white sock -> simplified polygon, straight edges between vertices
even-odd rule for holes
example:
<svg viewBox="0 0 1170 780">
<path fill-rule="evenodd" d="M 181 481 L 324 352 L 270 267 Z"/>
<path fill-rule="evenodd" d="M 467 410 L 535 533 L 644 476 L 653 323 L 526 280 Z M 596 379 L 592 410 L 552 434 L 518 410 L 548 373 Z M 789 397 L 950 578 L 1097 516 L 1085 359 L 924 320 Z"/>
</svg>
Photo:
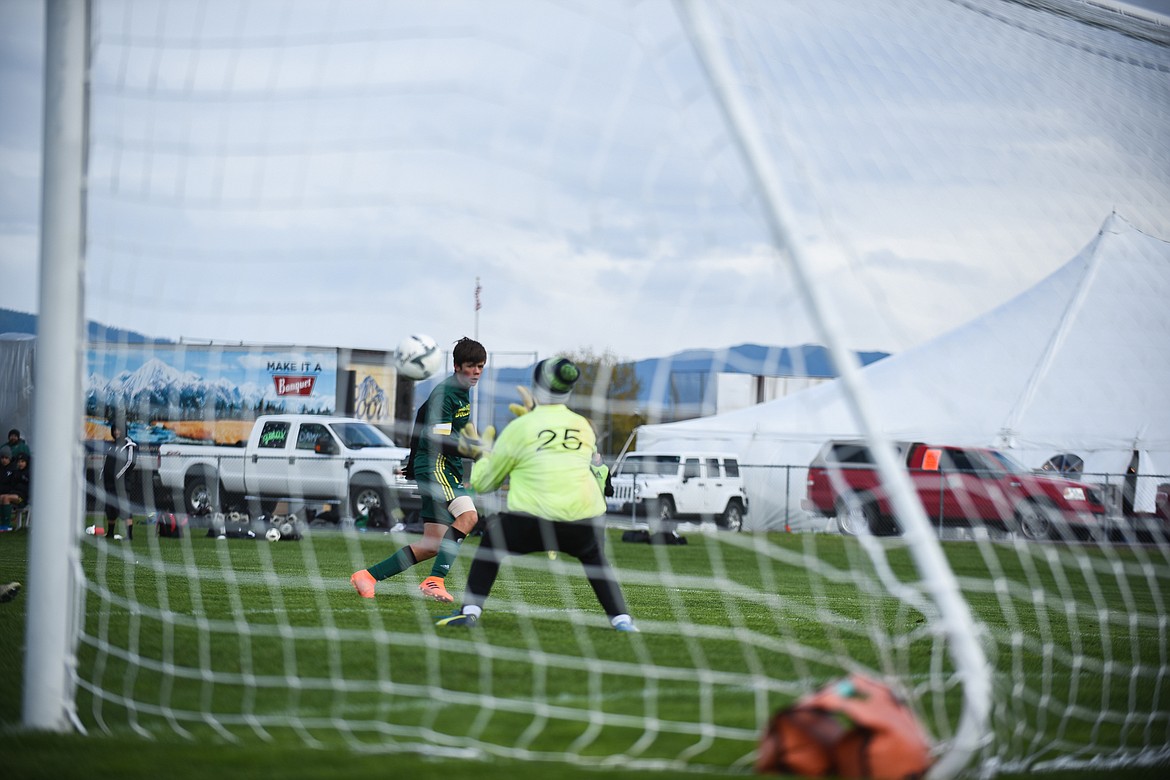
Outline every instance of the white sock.
<svg viewBox="0 0 1170 780">
<path fill-rule="evenodd" d="M 482 613 L 482 609 L 480 606 L 472 605 L 466 605 L 461 609 L 462 614 L 472 616 L 478 619 Z"/>
<path fill-rule="evenodd" d="M 611 620 L 611 625 L 616 628 L 619 624 L 632 624 L 632 619 L 630 615 L 624 613 L 613 617 Z"/>
</svg>

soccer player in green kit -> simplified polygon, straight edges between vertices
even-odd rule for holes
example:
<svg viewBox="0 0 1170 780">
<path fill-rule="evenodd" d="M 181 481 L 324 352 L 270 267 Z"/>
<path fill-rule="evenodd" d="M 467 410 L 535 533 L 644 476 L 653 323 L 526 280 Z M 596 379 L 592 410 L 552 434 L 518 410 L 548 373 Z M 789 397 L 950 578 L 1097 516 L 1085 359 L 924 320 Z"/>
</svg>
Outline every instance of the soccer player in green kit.
<svg viewBox="0 0 1170 780">
<path fill-rule="evenodd" d="M 482 439 L 476 439 L 473 425 L 462 435 L 464 453 L 475 459 L 470 483 L 477 492 L 491 492 L 509 480 L 507 510 L 490 520 L 469 572 L 462 610 L 437 622 L 438 627 L 476 626 L 504 556 L 540 552 L 563 552 L 580 560 L 593 591 L 616 631 L 636 632 L 620 588 L 605 557 L 604 520 L 605 508 L 602 480 L 591 468 L 597 440 L 589 421 L 565 406 L 580 371 L 569 359 L 557 358 L 540 361 L 534 370 L 533 391 L 534 407 L 508 424 L 493 443 L 494 430 L 487 429 Z"/>
<path fill-rule="evenodd" d="M 435 387 L 416 415 L 406 476 L 415 480 L 419 487 L 422 502 L 420 514 L 424 522 L 423 540 L 402 548 L 379 563 L 356 572 L 350 578 L 352 585 L 363 598 L 374 598 L 376 583 L 404 571 L 419 562 L 434 558 L 431 574 L 418 586 L 423 595 L 446 603 L 454 600 L 446 589 L 444 581 L 466 535 L 472 531 L 478 522 L 478 514 L 468 490 L 463 485 L 463 458 L 459 451 L 459 435 L 471 422 L 470 390 L 480 381 L 487 356 L 485 348 L 477 341 L 464 337 L 455 344 L 452 352 L 454 372 Z"/>
</svg>

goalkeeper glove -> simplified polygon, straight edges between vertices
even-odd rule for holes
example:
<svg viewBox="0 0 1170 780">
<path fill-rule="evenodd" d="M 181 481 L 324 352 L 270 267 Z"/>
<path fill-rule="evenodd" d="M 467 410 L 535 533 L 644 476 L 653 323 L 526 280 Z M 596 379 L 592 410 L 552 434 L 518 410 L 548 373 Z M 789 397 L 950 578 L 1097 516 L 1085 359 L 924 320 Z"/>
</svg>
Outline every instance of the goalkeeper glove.
<svg viewBox="0 0 1170 780">
<path fill-rule="evenodd" d="M 524 415 L 533 409 L 535 405 L 535 401 L 527 388 L 522 386 L 516 386 L 521 398 L 521 403 L 513 403 L 509 405 L 509 410 L 517 417 Z"/>
<path fill-rule="evenodd" d="M 494 426 L 488 426 L 481 436 L 477 431 L 473 424 L 469 423 L 459 434 L 458 451 L 463 455 L 475 461 L 491 451 L 495 436 Z"/>
</svg>

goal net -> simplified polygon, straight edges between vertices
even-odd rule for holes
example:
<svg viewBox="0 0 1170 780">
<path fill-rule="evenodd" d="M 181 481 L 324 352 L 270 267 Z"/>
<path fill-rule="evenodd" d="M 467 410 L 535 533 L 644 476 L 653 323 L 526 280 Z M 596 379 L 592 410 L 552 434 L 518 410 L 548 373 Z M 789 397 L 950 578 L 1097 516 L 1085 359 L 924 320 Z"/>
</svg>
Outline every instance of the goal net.
<svg viewBox="0 0 1170 780">
<path fill-rule="evenodd" d="M 255 3 L 93 1 L 89 9 L 83 311 L 108 329 L 84 340 L 84 386 L 37 397 L 84 410 L 73 490 L 87 492 L 84 518 L 34 516 L 31 526 L 68 521 L 77 545 L 64 707 L 86 733 L 237 742 L 259 739 L 355 750 L 527 759 L 667 771 L 749 772 L 771 713 L 853 671 L 885 680 L 906 700 L 933 741 L 937 777 L 1154 764 L 1170 761 L 1168 488 L 1170 467 L 1165 309 L 1170 247 L 1170 32 L 1164 19 L 1115 3 L 942 0 L 775 2 Z M 265 412 L 362 417 L 406 446 L 415 411 L 436 381 L 404 382 L 394 368 L 393 346 L 409 333 L 429 333 L 445 351 L 462 335 L 484 342 L 490 357 L 472 406 L 479 426 L 503 427 L 536 359 L 569 354 L 586 370 L 571 404 L 590 418 L 614 480 L 631 491 L 610 503 L 606 548 L 640 634 L 614 632 L 571 555 L 508 558 L 475 631 L 434 627 L 452 607 L 418 597 L 429 560 L 380 583 L 373 601 L 355 595 L 349 575 L 420 539 L 407 485 L 355 478 L 385 465 L 369 450 L 340 461 L 320 449 L 264 460 L 253 421 Z M 111 420 L 139 441 L 132 540 L 107 537 L 104 508 L 118 499 L 102 483 Z M 656 482 L 621 471 L 633 451 L 679 466 Z M 472 534 L 446 580 L 458 606 L 480 537 Z M 503 508 L 507 493 L 475 497 L 485 520 Z M 180 535 L 159 534 L 175 515 Z"/>
</svg>

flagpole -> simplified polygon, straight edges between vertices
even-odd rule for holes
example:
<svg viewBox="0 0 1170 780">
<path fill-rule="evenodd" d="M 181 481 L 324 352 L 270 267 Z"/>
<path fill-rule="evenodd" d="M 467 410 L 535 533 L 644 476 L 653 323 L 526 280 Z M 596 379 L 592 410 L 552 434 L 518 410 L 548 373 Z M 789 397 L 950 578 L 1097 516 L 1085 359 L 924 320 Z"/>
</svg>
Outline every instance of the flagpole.
<svg viewBox="0 0 1170 780">
<path fill-rule="evenodd" d="M 473 338 L 479 342 L 479 312 L 482 307 L 481 300 L 481 289 L 480 278 L 478 275 L 475 280 L 474 301 L 474 325 Z M 473 389 L 473 413 L 472 415 L 473 423 L 478 430 L 480 428 L 479 411 L 479 383 Z"/>
</svg>

